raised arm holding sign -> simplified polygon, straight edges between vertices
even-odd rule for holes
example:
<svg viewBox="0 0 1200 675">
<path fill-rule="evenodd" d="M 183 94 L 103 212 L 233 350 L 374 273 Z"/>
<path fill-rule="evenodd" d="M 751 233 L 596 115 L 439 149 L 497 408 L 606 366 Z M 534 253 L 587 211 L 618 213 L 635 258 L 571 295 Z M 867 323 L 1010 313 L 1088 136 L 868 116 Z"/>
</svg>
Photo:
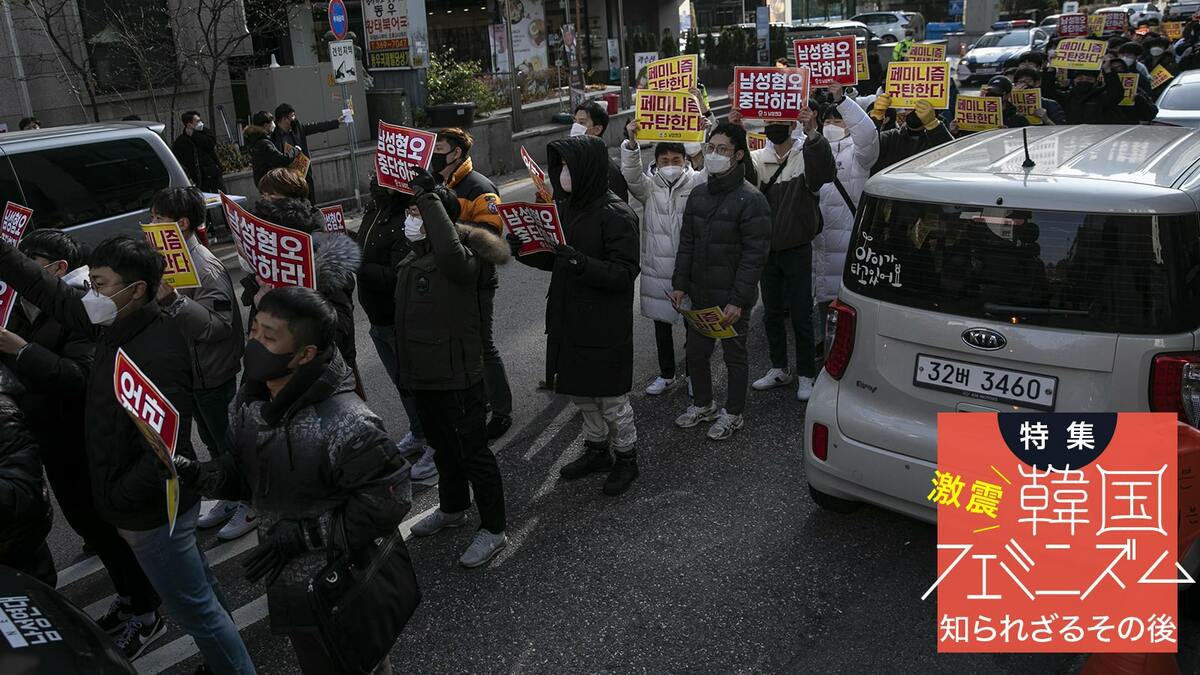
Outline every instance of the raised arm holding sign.
<svg viewBox="0 0 1200 675">
<path fill-rule="evenodd" d="M 9 201 L 3 213 L 3 218 L 0 222 L 0 238 L 15 246 L 19 241 L 27 227 L 32 215 L 32 210 Z M 6 283 L 0 278 L 0 329 L 6 325 L 17 300 L 17 293 Z"/>
<path fill-rule="evenodd" d="M 408 185 L 414 177 L 413 168 L 428 169 L 432 159 L 433 149 L 436 139 L 436 134 L 424 131 L 386 123 L 381 120 L 378 127 L 378 136 L 376 156 L 376 169 L 379 186 L 408 194 L 413 194 Z"/>
<path fill-rule="evenodd" d="M 522 246 L 517 252 L 518 257 L 540 252 L 553 252 L 555 245 L 566 245 L 565 235 L 562 229 L 556 204 L 536 204 L 517 202 L 497 205 L 498 210 L 507 230 L 522 240 Z"/>
</svg>

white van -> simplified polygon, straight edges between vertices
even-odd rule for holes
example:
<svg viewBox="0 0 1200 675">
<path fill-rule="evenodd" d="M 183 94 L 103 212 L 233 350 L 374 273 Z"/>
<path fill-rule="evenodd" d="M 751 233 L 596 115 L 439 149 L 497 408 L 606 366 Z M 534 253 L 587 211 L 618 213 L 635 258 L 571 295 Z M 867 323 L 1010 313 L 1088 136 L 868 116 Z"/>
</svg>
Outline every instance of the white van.
<svg viewBox="0 0 1200 675">
<path fill-rule="evenodd" d="M 977 134 L 941 146 L 884 170 L 867 182 L 848 253 L 841 291 L 828 316 L 827 358 L 806 411 L 805 470 L 813 499 L 827 509 L 846 510 L 863 501 L 933 522 L 937 511 L 927 499 L 936 462 L 936 414 L 954 411 L 1179 411 L 1182 365 L 1200 359 L 1200 131 L 1170 126 L 1052 126 L 1028 128 L 1029 169 L 1020 128 Z"/>
</svg>

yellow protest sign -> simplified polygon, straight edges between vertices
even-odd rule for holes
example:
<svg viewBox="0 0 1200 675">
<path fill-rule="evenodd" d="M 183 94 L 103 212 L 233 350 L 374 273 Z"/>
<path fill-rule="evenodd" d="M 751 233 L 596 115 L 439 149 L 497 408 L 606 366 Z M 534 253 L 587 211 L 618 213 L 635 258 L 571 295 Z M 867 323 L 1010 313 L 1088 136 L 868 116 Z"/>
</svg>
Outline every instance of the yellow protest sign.
<svg viewBox="0 0 1200 675">
<path fill-rule="evenodd" d="M 692 95 L 685 92 L 638 90 L 636 98 L 636 118 L 639 124 L 637 139 L 651 141 L 704 142 L 703 116 L 700 112 L 698 103 Z"/>
<path fill-rule="evenodd" d="M 1054 52 L 1054 56 L 1050 59 L 1049 66 L 1056 68 L 1087 70 L 1099 70 L 1107 47 L 1106 41 L 1083 38 L 1071 38 L 1060 41 Z"/>
<path fill-rule="evenodd" d="M 1159 65 L 1154 68 L 1151 72 L 1151 89 L 1157 89 L 1175 76 L 1163 66 Z"/>
<path fill-rule="evenodd" d="M 1139 73 L 1123 73 L 1119 75 L 1124 93 L 1124 96 L 1118 105 L 1122 106 L 1133 106 L 1137 90 L 1139 77 Z"/>
<path fill-rule="evenodd" d="M 311 162 L 310 158 L 302 152 L 299 152 L 296 156 L 289 168 L 298 173 L 303 177 L 307 177 Z"/>
<path fill-rule="evenodd" d="M 956 100 L 955 113 L 955 121 L 960 130 L 969 131 L 981 131 L 1000 128 L 1002 120 L 1001 97 L 985 97 L 965 96 L 959 95 Z"/>
<path fill-rule="evenodd" d="M 869 67 L 867 60 L 867 52 L 864 46 L 857 49 L 857 77 L 859 81 L 870 79 Z"/>
<path fill-rule="evenodd" d="M 751 133 L 747 133 L 747 139 L 748 149 L 752 152 L 756 150 L 766 148 L 767 137 L 763 134 L 750 132 Z"/>
<path fill-rule="evenodd" d="M 946 57 L 946 44 L 914 43 L 909 49 L 904 61 L 917 62 L 944 61 Z"/>
<path fill-rule="evenodd" d="M 1034 112 L 1042 107 L 1041 100 L 1041 91 L 1038 89 L 1017 89 L 1010 93 L 1009 98 L 1020 114 L 1027 115 L 1032 115 Z"/>
<path fill-rule="evenodd" d="M 1182 38 L 1183 22 L 1173 21 L 1175 22 L 1165 22 L 1162 24 L 1162 28 L 1165 35 L 1169 40 L 1174 41 L 1178 40 Z"/>
<path fill-rule="evenodd" d="M 891 97 L 891 108 L 913 108 L 919 100 L 929 101 L 934 109 L 944 109 L 948 107 L 950 84 L 950 67 L 947 62 L 891 62 L 888 67 L 885 90 Z"/>
<path fill-rule="evenodd" d="M 679 91 L 687 91 L 696 86 L 698 73 L 698 56 L 693 54 L 653 61 L 646 68 L 647 89 L 666 92 Z"/>
<path fill-rule="evenodd" d="M 1099 36 L 1103 34 L 1105 21 L 1104 16 L 1100 14 L 1093 14 L 1088 16 L 1088 31 L 1090 35 Z"/>
<path fill-rule="evenodd" d="M 157 224 L 142 225 L 145 238 L 164 257 L 163 281 L 175 289 L 194 288 L 200 286 L 196 266 L 177 223 L 161 223 Z"/>
<path fill-rule="evenodd" d="M 1056 71 L 1056 82 L 1059 87 L 1063 89 L 1067 88 L 1069 84 L 1069 74 L 1067 69 L 1057 68 Z"/>
<path fill-rule="evenodd" d="M 736 331 L 732 326 L 724 326 L 725 315 L 720 307 L 715 306 L 698 310 L 679 310 L 692 327 L 702 335 L 714 339 L 732 338 L 738 335 Z"/>
</svg>

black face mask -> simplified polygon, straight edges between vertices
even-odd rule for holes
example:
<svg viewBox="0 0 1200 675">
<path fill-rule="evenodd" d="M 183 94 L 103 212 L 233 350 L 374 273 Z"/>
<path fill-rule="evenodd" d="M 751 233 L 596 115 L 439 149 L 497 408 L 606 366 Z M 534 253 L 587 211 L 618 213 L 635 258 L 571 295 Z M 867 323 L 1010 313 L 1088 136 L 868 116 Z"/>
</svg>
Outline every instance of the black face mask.
<svg viewBox="0 0 1200 675">
<path fill-rule="evenodd" d="M 789 126 L 785 125 L 772 124 L 765 127 L 765 135 L 772 143 L 777 145 L 784 143 L 790 138 L 791 130 Z"/>
<path fill-rule="evenodd" d="M 244 376 L 251 381 L 266 382 L 284 377 L 294 372 L 289 366 L 294 354 L 277 354 L 270 352 L 266 346 L 256 339 L 252 338 L 246 341 L 243 358 Z"/>
<path fill-rule="evenodd" d="M 448 164 L 448 158 L 451 151 L 443 154 L 436 153 L 432 154 L 430 169 L 432 173 L 437 174 L 441 173 L 446 167 Z"/>
<path fill-rule="evenodd" d="M 911 111 L 906 114 L 905 121 L 906 127 L 911 131 L 918 131 L 922 129 L 924 125 L 915 111 Z"/>
</svg>

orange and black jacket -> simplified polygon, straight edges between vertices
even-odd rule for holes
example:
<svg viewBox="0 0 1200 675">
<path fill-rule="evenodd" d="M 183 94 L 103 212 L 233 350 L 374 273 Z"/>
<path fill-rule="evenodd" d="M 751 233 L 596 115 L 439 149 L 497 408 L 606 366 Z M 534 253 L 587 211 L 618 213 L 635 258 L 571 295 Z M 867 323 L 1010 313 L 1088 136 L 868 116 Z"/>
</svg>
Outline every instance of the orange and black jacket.
<svg viewBox="0 0 1200 675">
<path fill-rule="evenodd" d="M 463 223 L 490 227 L 496 234 L 502 234 L 503 226 L 497 207 L 500 203 L 497 187 L 481 173 L 474 171 L 471 159 L 467 158 L 451 177 L 447 184 L 457 195 L 461 210 L 459 221 Z"/>
</svg>

